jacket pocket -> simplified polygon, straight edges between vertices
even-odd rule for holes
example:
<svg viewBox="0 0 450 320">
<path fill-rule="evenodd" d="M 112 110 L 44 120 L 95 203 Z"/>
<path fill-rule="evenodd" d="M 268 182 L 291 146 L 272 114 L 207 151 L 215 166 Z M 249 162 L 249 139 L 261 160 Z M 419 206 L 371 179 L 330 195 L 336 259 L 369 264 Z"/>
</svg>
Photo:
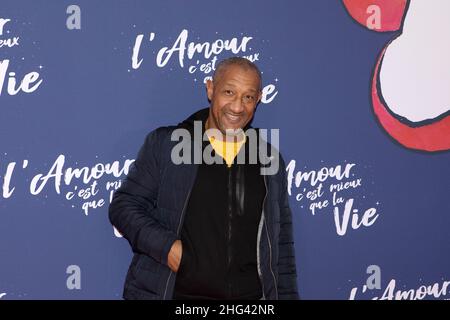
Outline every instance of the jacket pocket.
<svg viewBox="0 0 450 320">
<path fill-rule="evenodd" d="M 152 271 L 144 269 L 140 269 L 136 267 L 132 267 L 130 270 L 130 276 L 127 282 L 127 288 L 132 290 L 139 291 L 148 295 L 154 295 L 161 296 L 160 287 L 161 275 Z"/>
<path fill-rule="evenodd" d="M 151 257 L 143 254 L 137 254 L 140 256 L 137 258 L 136 265 L 136 269 L 145 270 L 157 273 L 159 270 L 161 266 L 161 264 L 157 261 Z"/>
<path fill-rule="evenodd" d="M 192 249 L 193 251 L 192 244 L 186 238 L 182 243 L 182 256 L 180 262 L 179 268 L 177 274 L 177 276 L 181 277 L 185 277 L 189 275 L 190 271 L 194 270 L 195 266 L 193 264 L 194 260 Z"/>
<path fill-rule="evenodd" d="M 136 254 L 135 258 L 130 266 L 127 278 L 127 286 L 130 290 L 139 291 L 148 295 L 161 295 L 160 289 L 162 269 L 162 265 L 152 258 L 142 254 Z"/>
</svg>

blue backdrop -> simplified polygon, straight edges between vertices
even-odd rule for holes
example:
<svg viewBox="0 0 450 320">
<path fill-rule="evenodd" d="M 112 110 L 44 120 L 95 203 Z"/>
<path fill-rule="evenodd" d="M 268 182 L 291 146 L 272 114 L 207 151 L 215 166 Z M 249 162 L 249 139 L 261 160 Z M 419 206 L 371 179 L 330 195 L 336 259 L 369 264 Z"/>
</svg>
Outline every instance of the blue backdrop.
<svg viewBox="0 0 450 320">
<path fill-rule="evenodd" d="M 159 126 L 176 123 L 195 111 L 208 105 L 204 83 L 216 61 L 232 55 L 246 56 L 255 61 L 263 72 L 264 100 L 258 107 L 253 125 L 264 128 L 280 128 L 280 149 L 288 165 L 291 207 L 293 212 L 299 291 L 304 299 L 449 298 L 450 270 L 450 203 L 450 154 L 446 148 L 437 152 L 408 148 L 387 133 L 374 113 L 371 93 L 374 68 L 382 49 L 402 31 L 377 32 L 358 24 L 341 1 L 201 1 L 41 1 L 2 0 L 0 6 L 0 121 L 0 256 L 0 296 L 4 299 L 117 299 L 121 297 L 125 273 L 131 258 L 128 242 L 116 234 L 108 219 L 108 206 L 111 194 L 124 176 L 148 132 Z M 340 177 L 333 174 L 340 168 L 349 174 Z M 448 129 L 441 134 L 448 141 L 450 133 Z"/>
</svg>

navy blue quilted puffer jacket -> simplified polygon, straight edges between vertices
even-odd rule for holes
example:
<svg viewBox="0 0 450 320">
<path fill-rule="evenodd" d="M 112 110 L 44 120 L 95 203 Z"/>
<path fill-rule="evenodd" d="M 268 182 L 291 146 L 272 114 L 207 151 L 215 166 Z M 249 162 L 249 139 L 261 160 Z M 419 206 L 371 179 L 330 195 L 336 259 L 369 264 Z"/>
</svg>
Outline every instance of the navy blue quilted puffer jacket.
<svg viewBox="0 0 450 320">
<path fill-rule="evenodd" d="M 174 164 L 171 160 L 172 148 L 180 142 L 170 140 L 173 129 L 182 128 L 192 131 L 194 120 L 205 121 L 208 115 L 208 107 L 195 113 L 177 126 L 161 127 L 149 133 L 138 155 L 122 185 L 115 193 L 109 208 L 109 220 L 129 242 L 134 254 L 126 278 L 123 295 L 124 299 L 172 299 L 176 276 L 167 265 L 167 257 L 173 242 L 179 238 L 184 215 L 191 190 L 195 180 L 198 164 Z M 258 231 L 257 248 L 258 271 L 262 287 L 264 299 L 298 299 L 297 283 L 291 213 L 288 202 L 285 165 L 280 155 L 279 169 L 275 175 L 264 175 L 266 191 L 261 218 Z"/>
</svg>

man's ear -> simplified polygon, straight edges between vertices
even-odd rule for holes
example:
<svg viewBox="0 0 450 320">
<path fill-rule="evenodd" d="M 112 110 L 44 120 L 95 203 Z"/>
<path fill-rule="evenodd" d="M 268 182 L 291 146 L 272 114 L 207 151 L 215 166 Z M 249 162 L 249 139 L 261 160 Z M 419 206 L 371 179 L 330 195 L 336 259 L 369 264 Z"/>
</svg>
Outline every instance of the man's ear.
<svg viewBox="0 0 450 320">
<path fill-rule="evenodd" d="M 214 84 L 212 80 L 208 79 L 206 83 L 207 93 L 208 98 L 211 102 L 213 96 L 214 88 Z"/>
<path fill-rule="evenodd" d="M 262 91 L 260 91 L 258 96 L 257 103 L 255 104 L 257 104 L 261 101 L 262 95 Z"/>
</svg>

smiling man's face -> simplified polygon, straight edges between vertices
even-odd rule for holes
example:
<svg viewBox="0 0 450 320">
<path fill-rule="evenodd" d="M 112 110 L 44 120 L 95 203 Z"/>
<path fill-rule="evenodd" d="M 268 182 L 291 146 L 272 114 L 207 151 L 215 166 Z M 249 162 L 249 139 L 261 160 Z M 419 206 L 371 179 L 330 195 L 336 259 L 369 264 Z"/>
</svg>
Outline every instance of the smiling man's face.
<svg viewBox="0 0 450 320">
<path fill-rule="evenodd" d="M 238 65 L 228 65 L 214 81 L 207 81 L 207 91 L 208 97 L 211 103 L 208 120 L 206 125 L 207 129 L 215 128 L 226 134 L 226 129 L 234 130 L 243 129 L 250 121 L 254 114 L 256 106 L 261 98 L 260 83 L 260 79 L 255 70 Z"/>
</svg>

